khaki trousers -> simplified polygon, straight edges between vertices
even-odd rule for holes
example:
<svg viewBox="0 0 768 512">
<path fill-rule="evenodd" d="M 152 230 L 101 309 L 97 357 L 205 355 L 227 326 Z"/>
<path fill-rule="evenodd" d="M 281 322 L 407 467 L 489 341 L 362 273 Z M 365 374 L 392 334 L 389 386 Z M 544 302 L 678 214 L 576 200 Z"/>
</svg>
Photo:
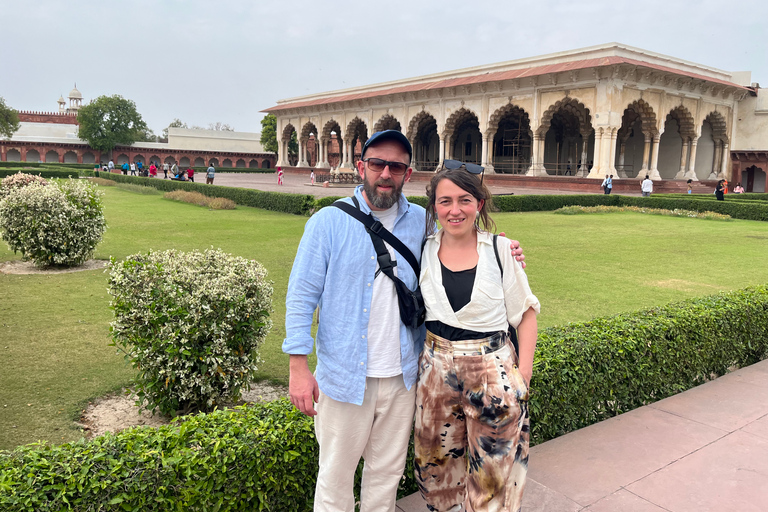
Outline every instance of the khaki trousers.
<svg viewBox="0 0 768 512">
<path fill-rule="evenodd" d="M 365 460 L 361 486 L 361 501 L 360 512 L 394 512 L 397 488 L 404 472 L 408 445 L 412 428 L 415 404 L 415 385 L 409 392 L 403 382 L 403 376 L 399 375 L 391 378 L 368 378 L 362 406 L 333 400 L 321 392 L 316 408 L 315 429 L 319 447 L 319 470 L 315 494 L 314 512 L 354 512 L 354 502 L 353 487 L 356 468 L 361 457 Z"/>
</svg>

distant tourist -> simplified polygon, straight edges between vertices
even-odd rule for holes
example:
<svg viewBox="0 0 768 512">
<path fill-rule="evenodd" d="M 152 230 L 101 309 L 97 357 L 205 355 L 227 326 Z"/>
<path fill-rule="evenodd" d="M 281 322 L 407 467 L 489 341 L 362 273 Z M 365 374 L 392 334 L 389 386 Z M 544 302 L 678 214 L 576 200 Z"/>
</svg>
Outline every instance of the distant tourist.
<svg viewBox="0 0 768 512">
<path fill-rule="evenodd" d="M 128 174 L 129 166 L 127 162 L 122 165 L 122 173 L 123 175 L 127 175 Z"/>
<path fill-rule="evenodd" d="M 136 167 L 135 163 L 131 163 L 130 166 L 130 174 L 133 176 L 137 175 L 136 174 Z"/>
<path fill-rule="evenodd" d="M 692 194 L 692 179 L 688 179 L 687 182 L 687 194 Z"/>
<path fill-rule="evenodd" d="M 154 177 L 153 178 L 157 176 L 157 167 L 154 162 L 152 162 L 149 168 L 149 171 L 150 177 Z"/>
<path fill-rule="evenodd" d="M 108 168 L 110 173 L 113 169 L 114 171 L 114 163 L 111 159 L 108 163 Z"/>
<path fill-rule="evenodd" d="M 642 197 L 649 197 L 653 191 L 653 183 L 648 174 L 642 182 L 641 185 Z"/>
<path fill-rule="evenodd" d="M 171 168 L 171 174 L 173 178 L 179 177 L 178 176 L 179 171 L 176 162 L 174 162 Z"/>
<path fill-rule="evenodd" d="M 738 182 L 736 186 L 734 188 L 734 193 L 741 194 L 745 192 L 745 190 L 742 186 L 740 182 Z"/>
<path fill-rule="evenodd" d="M 725 185 L 724 187 L 725 180 L 720 179 L 722 180 L 719 180 L 716 187 L 715 192 L 716 199 L 720 201 L 724 201 L 724 195 Z"/>
<path fill-rule="evenodd" d="M 313 170 L 311 170 L 310 175 L 311 186 L 315 184 L 315 175 Z"/>
<path fill-rule="evenodd" d="M 278 181 L 278 185 L 283 185 L 283 171 L 281 167 L 277 167 L 277 173 Z"/>
<path fill-rule="evenodd" d="M 213 184 L 214 182 L 215 172 L 215 168 L 213 164 L 211 163 L 207 169 L 206 174 L 206 184 Z"/>
<path fill-rule="evenodd" d="M 604 194 L 608 195 L 611 193 L 612 187 L 612 175 L 606 175 L 602 183 L 601 182 L 601 186 L 604 190 Z"/>
<path fill-rule="evenodd" d="M 187 177 L 189 181 L 194 182 L 194 169 L 191 167 L 189 167 L 187 171 Z"/>
<path fill-rule="evenodd" d="M 135 162 L 140 176 L 143 176 L 143 163 L 141 161 Z"/>
</svg>

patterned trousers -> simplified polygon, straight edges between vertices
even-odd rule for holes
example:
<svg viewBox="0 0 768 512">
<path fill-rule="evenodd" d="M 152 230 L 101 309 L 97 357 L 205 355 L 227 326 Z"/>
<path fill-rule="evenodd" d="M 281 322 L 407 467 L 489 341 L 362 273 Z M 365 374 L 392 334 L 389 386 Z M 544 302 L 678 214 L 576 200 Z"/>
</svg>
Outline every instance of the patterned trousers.
<svg viewBox="0 0 768 512">
<path fill-rule="evenodd" d="M 420 357 L 416 399 L 415 440 L 415 474 L 423 497 L 432 511 L 458 511 L 466 501 L 474 512 L 516 512 L 520 511 L 527 469 L 529 442 L 528 388 L 517 367 L 517 355 L 505 333 L 481 340 L 449 341 L 428 331 L 425 347 Z"/>
</svg>

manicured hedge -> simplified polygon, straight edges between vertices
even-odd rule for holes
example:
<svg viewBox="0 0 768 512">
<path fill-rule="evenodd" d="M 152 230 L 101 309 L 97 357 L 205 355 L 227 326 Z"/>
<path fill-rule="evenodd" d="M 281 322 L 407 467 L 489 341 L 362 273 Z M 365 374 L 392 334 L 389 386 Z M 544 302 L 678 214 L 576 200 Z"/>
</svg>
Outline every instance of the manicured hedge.
<svg viewBox="0 0 768 512">
<path fill-rule="evenodd" d="M 183 190 L 197 192 L 212 197 L 220 197 L 232 200 L 239 205 L 247 206 L 299 215 L 308 215 L 314 207 L 315 200 L 313 196 L 305 194 L 290 194 L 274 192 L 267 192 L 249 189 L 211 185 L 154 178 L 147 178 L 135 176 L 127 176 L 115 173 L 100 173 L 100 177 L 111 179 L 117 182 L 126 183 L 131 183 L 154 188 L 163 191 Z"/>
<path fill-rule="evenodd" d="M 75 169 L 66 170 L 30 169 L 23 169 L 17 168 L 15 169 L 0 169 L 0 179 L 21 172 L 27 174 L 39 175 L 46 179 L 57 178 L 79 178 L 80 172 Z"/>
<path fill-rule="evenodd" d="M 11 452 L 0 452 L 0 510 L 7 512 L 25 511 L 34 512 L 69 510 L 82 511 L 257 511 L 311 511 L 318 455 L 311 419 L 298 412 L 286 399 L 275 402 L 194 416 L 181 423 L 157 428 L 135 428 L 85 441 L 56 446 L 44 445 L 28 445 Z"/>
<path fill-rule="evenodd" d="M 603 420 L 691 388 L 726 373 L 730 368 L 750 365 L 768 357 L 768 287 L 763 285 L 726 293 L 674 303 L 646 310 L 559 327 L 548 328 L 540 332 L 533 372 L 531 410 L 533 440 L 538 443 Z"/>
<path fill-rule="evenodd" d="M 192 417 L 180 424 L 155 429 L 144 427 L 63 446 L 28 445 L 11 452 L 0 452 L 0 511 L 100 510 L 107 511 L 215 510 L 230 511 L 250 510 L 309 511 L 312 506 L 318 455 L 312 420 L 298 412 L 285 398 L 276 402 Z M 768 357 L 768 286 L 760 286 L 540 331 L 531 389 L 532 443 L 539 443 L 699 385 L 736 367 L 747 366 Z M 408 465 L 398 491 L 399 498 L 418 491 L 413 474 L 411 444 Z"/>
</svg>

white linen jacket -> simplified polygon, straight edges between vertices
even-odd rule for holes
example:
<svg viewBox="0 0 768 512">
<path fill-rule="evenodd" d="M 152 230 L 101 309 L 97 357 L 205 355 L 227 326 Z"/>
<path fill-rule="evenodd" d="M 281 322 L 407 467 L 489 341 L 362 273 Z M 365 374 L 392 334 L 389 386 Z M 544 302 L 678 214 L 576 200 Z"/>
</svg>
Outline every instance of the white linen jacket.
<svg viewBox="0 0 768 512">
<path fill-rule="evenodd" d="M 481 231 L 477 233 L 477 249 L 479 258 L 470 302 L 458 311 L 454 312 L 443 287 L 441 266 L 438 254 L 443 233 L 442 229 L 428 238 L 423 251 L 421 263 L 420 284 L 427 311 L 426 321 L 438 320 L 450 326 L 480 332 L 506 331 L 509 323 L 516 328 L 519 324 L 525 311 L 532 306 L 538 315 L 540 311 L 540 303 L 529 287 L 527 276 L 519 263 L 512 257 L 509 239 L 502 237 L 497 239 L 499 257 L 504 269 L 502 284 L 501 274 L 493 247 L 493 234 Z"/>
</svg>

